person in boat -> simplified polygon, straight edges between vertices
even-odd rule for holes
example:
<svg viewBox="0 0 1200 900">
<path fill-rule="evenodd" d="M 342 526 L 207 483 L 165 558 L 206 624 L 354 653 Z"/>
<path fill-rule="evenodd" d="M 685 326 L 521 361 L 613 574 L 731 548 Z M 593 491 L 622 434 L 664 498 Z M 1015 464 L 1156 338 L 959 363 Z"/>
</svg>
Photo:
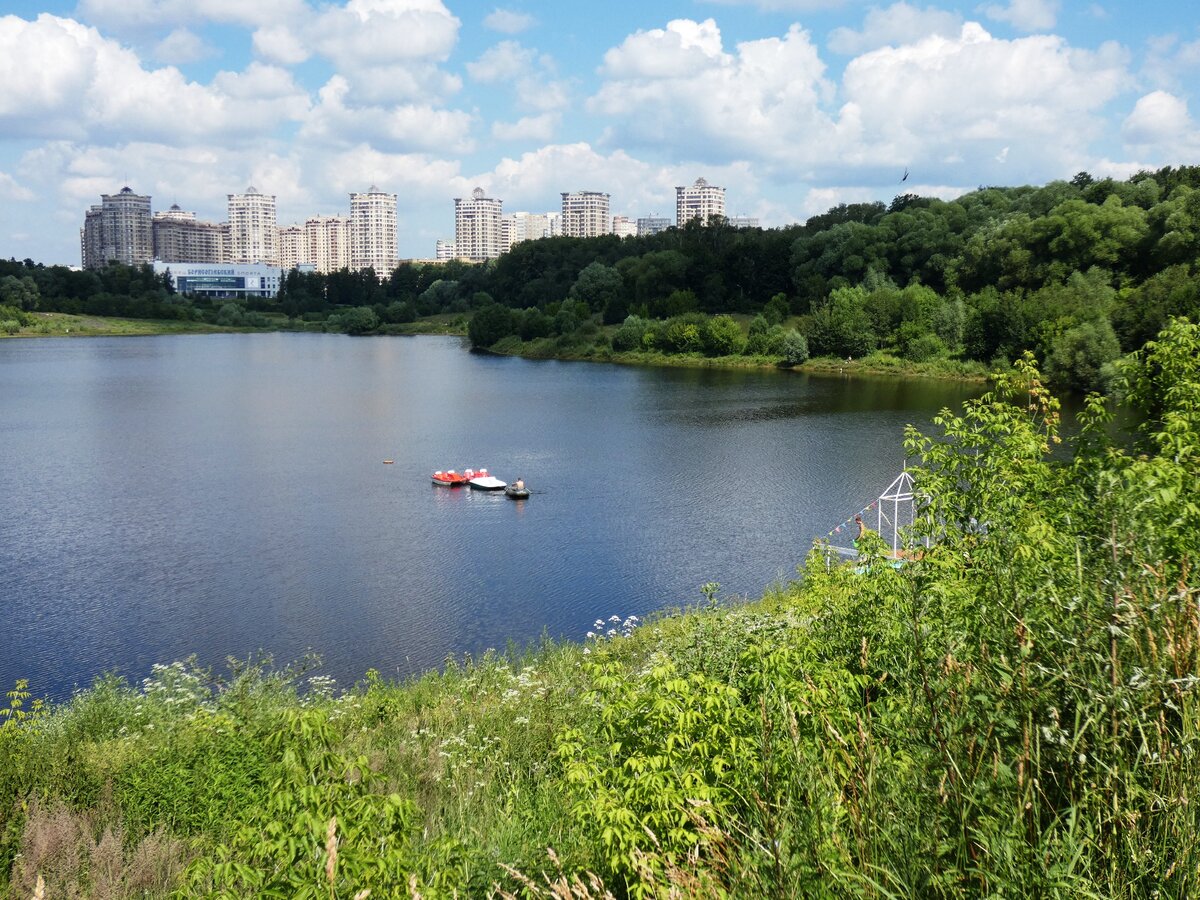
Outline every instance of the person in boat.
<svg viewBox="0 0 1200 900">
<path fill-rule="evenodd" d="M 525 490 L 525 485 L 523 480 L 519 475 L 513 486 L 515 490 L 519 492 Z"/>
</svg>

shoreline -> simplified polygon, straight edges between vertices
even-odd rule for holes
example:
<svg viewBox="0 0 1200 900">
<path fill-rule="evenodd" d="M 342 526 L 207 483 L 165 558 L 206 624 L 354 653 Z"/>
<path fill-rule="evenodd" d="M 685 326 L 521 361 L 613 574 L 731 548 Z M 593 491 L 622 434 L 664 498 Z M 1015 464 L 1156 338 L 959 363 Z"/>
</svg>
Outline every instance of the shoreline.
<svg viewBox="0 0 1200 900">
<path fill-rule="evenodd" d="M 699 354 L 669 354 L 647 351 L 616 352 L 611 350 L 543 353 L 523 342 L 518 347 L 478 348 L 477 352 L 528 359 L 602 363 L 648 367 L 792 372 L 823 376 L 878 376 L 946 380 L 985 384 L 989 377 L 981 368 L 973 371 L 971 365 L 947 360 L 919 364 L 882 353 L 850 361 L 827 357 L 812 358 L 796 366 L 784 366 L 777 357 L 751 356 L 706 357 Z M 241 326 L 221 326 L 203 322 L 172 320 L 150 320 L 34 312 L 40 323 L 11 334 L 0 334 L 0 339 L 10 338 L 146 336 L 181 334 L 225 334 L 278 332 L 323 333 L 317 328 L 279 326 L 259 328 Z M 447 323 L 427 320 L 381 327 L 374 335 L 403 337 L 428 335 L 465 337 L 464 329 Z"/>
</svg>

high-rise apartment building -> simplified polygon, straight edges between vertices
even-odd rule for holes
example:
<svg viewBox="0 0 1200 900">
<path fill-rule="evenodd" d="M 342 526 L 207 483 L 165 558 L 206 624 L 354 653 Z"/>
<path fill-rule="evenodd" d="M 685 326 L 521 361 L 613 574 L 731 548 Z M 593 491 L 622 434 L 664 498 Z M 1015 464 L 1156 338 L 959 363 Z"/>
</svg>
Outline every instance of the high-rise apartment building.
<svg viewBox="0 0 1200 900">
<path fill-rule="evenodd" d="M 502 217 L 502 230 L 501 253 L 507 253 L 513 245 L 528 240 L 534 240 L 554 236 L 561 233 L 561 217 L 559 213 L 552 212 L 540 213 L 530 213 L 521 211 Z"/>
<path fill-rule="evenodd" d="M 477 186 L 470 199 L 455 198 L 455 249 L 457 258 L 479 261 L 500 257 L 502 250 L 502 200 L 487 197 L 483 189 Z"/>
<path fill-rule="evenodd" d="M 279 257 L 278 246 L 278 232 L 275 196 L 263 194 L 251 185 L 243 194 L 228 194 L 228 215 L 230 234 L 230 261 L 237 263 L 262 263 L 277 266 Z"/>
<path fill-rule="evenodd" d="M 279 265 L 285 272 L 297 267 L 302 263 L 309 262 L 304 227 L 298 224 L 285 225 L 278 228 L 278 241 Z"/>
<path fill-rule="evenodd" d="M 133 266 L 150 262 L 153 256 L 151 196 L 135 194 L 127 185 L 115 195 L 101 195 L 101 205 L 92 207 L 85 215 L 85 222 L 81 234 L 81 248 L 82 262 L 85 268 L 100 268 L 113 261 Z"/>
<path fill-rule="evenodd" d="M 653 215 L 650 216 L 637 218 L 637 235 L 643 237 L 659 233 L 671 227 L 672 223 L 670 219 L 665 217 L 658 217 Z"/>
<path fill-rule="evenodd" d="M 85 222 L 80 231 L 81 255 L 82 266 L 86 269 L 94 269 L 104 266 L 106 261 L 102 259 L 102 206 L 93 204 L 85 213 Z"/>
<path fill-rule="evenodd" d="M 611 223 L 609 207 L 610 195 L 606 193 L 590 191 L 562 192 L 562 234 L 571 237 L 593 237 L 611 233 Z"/>
<path fill-rule="evenodd" d="M 222 224 L 198 220 L 193 212 L 184 211 L 176 203 L 166 211 L 154 214 L 152 219 L 153 255 L 155 260 L 170 263 L 219 263 L 228 262 L 227 227 Z"/>
<path fill-rule="evenodd" d="M 637 223 L 633 220 L 626 216 L 614 216 L 612 220 L 612 233 L 618 237 L 632 237 L 637 235 Z"/>
<path fill-rule="evenodd" d="M 676 222 L 681 228 L 688 220 L 697 219 L 704 225 L 714 216 L 725 217 L 725 188 L 711 185 L 703 178 L 697 178 L 691 187 L 676 186 Z"/>
<path fill-rule="evenodd" d="M 352 267 L 352 224 L 350 218 L 345 216 L 323 216 L 319 215 L 307 218 L 304 228 L 308 257 L 307 261 L 315 265 L 316 271 L 325 274 Z M 390 275 L 394 265 L 385 272 Z M 376 273 L 380 275 L 385 274 L 376 268 Z"/>
<path fill-rule="evenodd" d="M 368 192 L 350 193 L 351 211 L 350 216 L 351 238 L 351 268 L 359 270 L 371 267 L 380 279 L 389 277 L 398 264 L 397 224 L 396 209 L 397 195 L 384 192 L 372 184 Z"/>
</svg>

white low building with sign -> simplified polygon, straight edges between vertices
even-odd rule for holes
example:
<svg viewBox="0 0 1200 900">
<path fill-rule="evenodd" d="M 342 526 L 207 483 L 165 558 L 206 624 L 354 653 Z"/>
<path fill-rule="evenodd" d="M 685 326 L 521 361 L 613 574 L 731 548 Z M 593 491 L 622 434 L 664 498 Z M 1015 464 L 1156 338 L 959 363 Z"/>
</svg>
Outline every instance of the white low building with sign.
<svg viewBox="0 0 1200 900">
<path fill-rule="evenodd" d="M 169 273 L 176 291 L 180 294 L 214 298 L 268 298 L 278 295 L 281 284 L 288 270 L 279 267 L 262 264 L 178 263 L 165 263 L 157 260 L 152 264 L 157 274 Z M 300 272 L 315 272 L 315 266 L 301 263 L 297 268 Z"/>
</svg>

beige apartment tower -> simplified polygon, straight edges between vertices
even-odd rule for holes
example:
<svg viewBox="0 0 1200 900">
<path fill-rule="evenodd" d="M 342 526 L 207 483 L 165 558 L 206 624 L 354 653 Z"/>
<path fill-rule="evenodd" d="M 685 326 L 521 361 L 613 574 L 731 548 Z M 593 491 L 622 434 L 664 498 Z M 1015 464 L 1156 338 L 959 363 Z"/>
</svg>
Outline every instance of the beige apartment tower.
<svg viewBox="0 0 1200 900">
<path fill-rule="evenodd" d="M 198 220 L 194 213 L 182 210 L 176 203 L 167 210 L 154 215 L 152 221 L 154 259 L 169 263 L 228 263 L 227 226 L 217 223 Z"/>
<path fill-rule="evenodd" d="M 243 194 L 228 194 L 228 215 L 230 234 L 230 261 L 236 263 L 262 263 L 274 266 L 279 264 L 278 231 L 275 196 L 263 194 L 251 185 Z"/>
<path fill-rule="evenodd" d="M 367 192 L 351 193 L 350 236 L 350 267 L 356 270 L 372 268 L 380 280 L 389 277 L 398 264 L 397 224 L 396 209 L 397 195 L 384 192 L 372 185 Z"/>
<path fill-rule="evenodd" d="M 610 202 L 610 194 L 592 191 L 562 192 L 562 235 L 572 237 L 594 237 L 611 233 Z"/>
<path fill-rule="evenodd" d="M 115 195 L 101 195 L 101 205 L 91 207 L 85 215 L 85 222 L 81 234 L 81 254 L 83 267 L 91 269 L 100 268 L 113 261 L 134 267 L 150 262 L 153 256 L 151 196 L 139 195 L 127 186 Z"/>
<path fill-rule="evenodd" d="M 350 268 L 352 263 L 352 223 L 350 218 L 345 216 L 324 216 L 318 215 L 307 219 L 304 226 L 306 243 L 309 257 L 307 261 L 314 265 L 317 272 L 324 274 Z M 377 268 L 376 273 L 381 274 Z"/>
<path fill-rule="evenodd" d="M 698 178 L 690 187 L 676 186 L 676 223 L 680 228 L 688 221 L 697 219 L 703 224 L 707 224 L 714 216 L 725 217 L 725 188 L 711 185 L 703 178 Z"/>
<path fill-rule="evenodd" d="M 484 190 L 477 186 L 470 199 L 455 198 L 455 252 L 457 258 L 478 261 L 500 257 L 503 250 L 502 200 L 486 197 Z"/>
</svg>

